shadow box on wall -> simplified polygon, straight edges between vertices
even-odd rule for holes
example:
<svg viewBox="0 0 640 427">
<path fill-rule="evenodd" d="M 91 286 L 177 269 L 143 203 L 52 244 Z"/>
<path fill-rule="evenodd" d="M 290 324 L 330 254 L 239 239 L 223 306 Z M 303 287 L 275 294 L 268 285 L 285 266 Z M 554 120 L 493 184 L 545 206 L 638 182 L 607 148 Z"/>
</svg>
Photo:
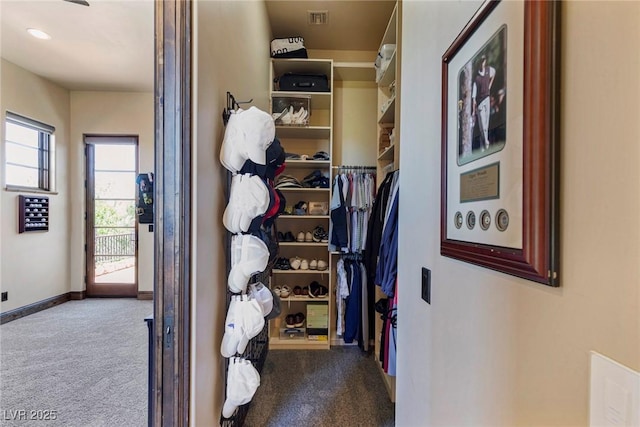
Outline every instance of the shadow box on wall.
<svg viewBox="0 0 640 427">
<path fill-rule="evenodd" d="M 558 97 L 558 40 L 559 2 L 528 2 L 486 1 L 480 8 L 443 55 L 442 68 L 441 254 L 450 257 L 551 286 L 559 286 L 558 177 L 559 170 L 558 123 L 559 102 Z"/>
</svg>

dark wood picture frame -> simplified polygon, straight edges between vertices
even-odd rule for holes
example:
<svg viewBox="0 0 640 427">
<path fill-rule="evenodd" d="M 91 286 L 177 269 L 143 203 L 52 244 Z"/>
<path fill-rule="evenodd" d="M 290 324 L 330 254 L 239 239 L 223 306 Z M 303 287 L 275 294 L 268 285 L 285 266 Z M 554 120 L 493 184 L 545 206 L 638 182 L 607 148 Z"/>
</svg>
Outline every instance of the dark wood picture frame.
<svg viewBox="0 0 640 427">
<path fill-rule="evenodd" d="M 560 2 L 526 1 L 524 5 L 524 41 L 523 58 L 509 58 L 509 61 L 523 60 L 522 147 L 522 244 L 520 249 L 449 238 L 448 227 L 453 213 L 448 211 L 448 169 L 451 161 L 448 157 L 449 90 L 449 63 L 501 2 L 493 0 L 484 3 L 446 51 L 442 59 L 442 139 L 441 226 L 441 255 L 453 258 L 547 285 L 559 287 L 559 157 L 558 136 L 559 90 L 558 86 L 559 52 L 559 24 Z"/>
</svg>

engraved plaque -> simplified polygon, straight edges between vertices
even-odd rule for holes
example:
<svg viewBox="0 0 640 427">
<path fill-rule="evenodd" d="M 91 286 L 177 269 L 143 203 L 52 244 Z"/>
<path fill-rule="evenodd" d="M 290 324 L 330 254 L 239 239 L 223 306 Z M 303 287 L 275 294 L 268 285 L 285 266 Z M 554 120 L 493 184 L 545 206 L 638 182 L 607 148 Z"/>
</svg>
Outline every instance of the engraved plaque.
<svg viewBox="0 0 640 427">
<path fill-rule="evenodd" d="M 499 198 L 499 163 L 495 163 L 485 167 L 466 172 L 460 175 L 460 203 L 476 201 L 495 199 Z"/>
</svg>

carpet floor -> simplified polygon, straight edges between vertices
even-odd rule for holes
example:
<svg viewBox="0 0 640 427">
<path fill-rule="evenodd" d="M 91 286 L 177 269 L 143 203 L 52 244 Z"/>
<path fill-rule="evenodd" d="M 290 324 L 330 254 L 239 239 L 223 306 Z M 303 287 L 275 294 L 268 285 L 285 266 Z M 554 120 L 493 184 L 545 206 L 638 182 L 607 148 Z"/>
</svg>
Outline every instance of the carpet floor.
<svg viewBox="0 0 640 427">
<path fill-rule="evenodd" d="M 153 302 L 128 299 L 88 299 L 80 301 L 71 301 L 0 326 L 0 427 L 40 425 L 50 427 L 58 426 L 73 427 L 143 427 L 147 425 L 147 401 L 148 333 L 144 318 L 153 313 Z M 338 347 L 328 351 L 269 351 L 261 377 L 261 384 L 253 399 L 244 425 L 248 427 L 362 426 L 373 427 L 390 427 L 394 425 L 395 408 L 389 399 L 374 358 L 353 347 Z M 34 420 L 48 416 L 49 420 Z"/>
<path fill-rule="evenodd" d="M 307 426 L 322 427 L 348 426 L 385 427 L 394 426 L 395 407 L 389 398 L 379 370 L 373 357 L 362 352 L 356 347 L 335 347 L 328 351 L 269 351 L 261 376 L 261 384 L 254 396 L 245 420 L 245 427 L 303 427 Z"/>
<path fill-rule="evenodd" d="M 91 427 L 110 426 L 144 427 L 147 422 L 148 331 L 144 318 L 153 313 L 153 302 L 130 299 L 87 299 L 80 301 L 71 301 L 0 326 L 0 426 L 44 426 Z M 50 420 L 37 420 L 46 417 Z"/>
</svg>

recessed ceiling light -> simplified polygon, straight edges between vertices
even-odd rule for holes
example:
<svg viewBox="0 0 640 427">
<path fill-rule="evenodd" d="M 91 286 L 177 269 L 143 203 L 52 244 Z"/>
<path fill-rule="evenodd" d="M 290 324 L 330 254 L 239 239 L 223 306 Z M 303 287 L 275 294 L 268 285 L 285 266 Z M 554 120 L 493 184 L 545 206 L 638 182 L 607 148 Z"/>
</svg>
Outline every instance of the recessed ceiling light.
<svg viewBox="0 0 640 427">
<path fill-rule="evenodd" d="M 34 37 L 39 38 L 37 39 L 42 39 L 46 40 L 51 39 L 50 35 L 41 30 L 32 28 L 28 28 L 27 31 L 30 34 Z"/>
</svg>

